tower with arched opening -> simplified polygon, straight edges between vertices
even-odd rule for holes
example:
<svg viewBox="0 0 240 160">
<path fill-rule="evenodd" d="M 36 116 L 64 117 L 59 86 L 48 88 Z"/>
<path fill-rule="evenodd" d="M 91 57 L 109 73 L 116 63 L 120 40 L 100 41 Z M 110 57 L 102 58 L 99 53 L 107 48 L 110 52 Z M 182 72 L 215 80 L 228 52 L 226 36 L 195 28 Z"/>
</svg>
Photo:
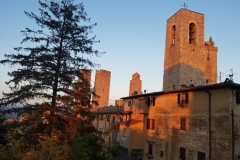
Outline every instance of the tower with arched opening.
<svg viewBox="0 0 240 160">
<path fill-rule="evenodd" d="M 204 14 L 199 13 L 185 9 L 181 9 L 167 20 L 166 39 L 165 48 L 164 67 L 163 86 L 163 90 L 170 90 L 180 88 L 184 86 L 195 86 L 212 84 L 217 83 L 217 54 L 218 48 L 214 46 L 214 41 L 210 37 L 209 41 L 204 41 Z"/>
</svg>

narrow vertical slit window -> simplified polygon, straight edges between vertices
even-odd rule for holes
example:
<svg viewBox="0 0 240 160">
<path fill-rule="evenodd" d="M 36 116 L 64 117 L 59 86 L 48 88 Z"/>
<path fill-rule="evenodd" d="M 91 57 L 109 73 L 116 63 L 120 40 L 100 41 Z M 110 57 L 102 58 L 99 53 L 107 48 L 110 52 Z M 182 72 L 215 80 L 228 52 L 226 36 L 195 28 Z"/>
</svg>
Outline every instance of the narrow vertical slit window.
<svg viewBox="0 0 240 160">
<path fill-rule="evenodd" d="M 174 25 L 172 26 L 171 35 L 171 45 L 175 45 L 175 40 L 176 30 L 176 26 Z"/>
</svg>

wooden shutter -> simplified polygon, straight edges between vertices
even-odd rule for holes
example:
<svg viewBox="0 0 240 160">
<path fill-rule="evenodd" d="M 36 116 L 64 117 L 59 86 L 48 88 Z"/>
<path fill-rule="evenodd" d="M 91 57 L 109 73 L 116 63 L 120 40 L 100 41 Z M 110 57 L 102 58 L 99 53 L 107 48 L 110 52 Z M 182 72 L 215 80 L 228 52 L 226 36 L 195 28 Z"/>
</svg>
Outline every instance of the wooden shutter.
<svg viewBox="0 0 240 160">
<path fill-rule="evenodd" d="M 147 129 L 151 128 L 150 127 L 150 119 L 147 119 Z"/>
<path fill-rule="evenodd" d="M 186 130 L 186 118 L 181 118 L 180 127 L 181 130 Z"/>
<path fill-rule="evenodd" d="M 178 94 L 177 97 L 177 104 L 180 104 L 180 98 L 181 94 Z"/>
<path fill-rule="evenodd" d="M 155 120 L 154 119 L 150 119 L 152 120 L 152 128 L 154 131 L 155 127 Z"/>
<path fill-rule="evenodd" d="M 185 96 L 186 100 L 186 105 L 188 102 L 188 93 L 185 93 L 186 98 Z"/>
<path fill-rule="evenodd" d="M 150 106 L 150 97 L 147 97 L 147 106 Z"/>
<path fill-rule="evenodd" d="M 152 98 L 152 106 L 155 106 L 155 99 L 157 98 L 153 97 Z"/>
</svg>

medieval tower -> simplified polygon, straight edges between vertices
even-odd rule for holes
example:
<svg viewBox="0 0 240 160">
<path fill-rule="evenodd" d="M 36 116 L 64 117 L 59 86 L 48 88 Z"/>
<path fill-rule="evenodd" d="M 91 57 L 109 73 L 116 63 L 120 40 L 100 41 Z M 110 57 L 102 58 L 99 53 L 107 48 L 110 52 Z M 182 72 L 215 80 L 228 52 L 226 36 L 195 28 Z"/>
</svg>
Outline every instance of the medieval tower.
<svg viewBox="0 0 240 160">
<path fill-rule="evenodd" d="M 140 79 L 140 74 L 138 74 L 137 72 L 132 75 L 132 80 L 130 80 L 130 81 L 129 96 L 141 94 L 141 89 L 142 81 Z"/>
<path fill-rule="evenodd" d="M 108 106 L 109 99 L 110 85 L 111 72 L 106 70 L 101 70 L 103 69 L 96 71 L 94 87 L 95 94 L 98 96 L 94 96 L 93 99 L 94 100 L 98 102 L 98 106 L 94 104 L 93 105 L 94 108 L 99 107 Z"/>
<path fill-rule="evenodd" d="M 212 84 L 217 83 L 217 54 L 218 48 L 214 46 L 214 43 L 212 37 L 209 38 L 209 41 L 205 42 L 204 39 L 204 15 L 196 12 L 184 9 L 180 9 L 180 10 L 167 20 L 166 37 L 165 48 L 164 67 L 163 86 L 163 90 L 168 90 L 177 89 L 184 86 L 195 86 Z"/>
</svg>

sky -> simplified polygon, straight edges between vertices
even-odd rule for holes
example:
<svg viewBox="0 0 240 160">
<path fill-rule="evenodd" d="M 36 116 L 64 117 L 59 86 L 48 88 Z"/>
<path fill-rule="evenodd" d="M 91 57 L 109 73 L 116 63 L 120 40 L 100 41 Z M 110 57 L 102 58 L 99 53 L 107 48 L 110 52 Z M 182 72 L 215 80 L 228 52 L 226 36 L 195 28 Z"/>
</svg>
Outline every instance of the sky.
<svg viewBox="0 0 240 160">
<path fill-rule="evenodd" d="M 210 35 L 218 48 L 218 77 L 222 71 L 221 82 L 230 74 L 232 69 L 234 75 L 233 79 L 235 83 L 240 83 L 240 72 L 239 68 L 240 54 L 240 8 L 240 1 L 236 0 L 229 1 L 223 0 L 200 1 L 186 0 L 170 0 L 170 1 L 156 0 L 75 0 L 75 3 L 83 3 L 88 16 L 91 17 L 91 24 L 96 22 L 97 26 L 93 29 L 93 33 L 100 42 L 92 47 L 106 53 L 99 57 L 93 57 L 92 60 L 101 65 L 98 69 L 111 70 L 110 100 L 110 104 L 114 104 L 115 100 L 128 95 L 130 82 L 133 73 L 137 72 L 141 75 L 142 85 L 142 90 L 147 90 L 147 92 L 156 92 L 162 90 L 164 57 L 166 32 L 166 21 L 181 8 L 185 2 L 188 9 L 205 15 L 205 41 L 209 40 Z M 38 26 L 24 14 L 24 11 L 33 12 L 38 14 L 39 5 L 37 0 L 26 0 L 22 1 L 16 0 L 0 0 L 0 59 L 4 59 L 4 54 L 16 53 L 12 47 L 19 47 L 21 41 L 24 37 L 20 31 L 27 27 L 33 29 L 38 29 Z M 1 65 L 0 80 L 0 97 L 2 91 L 6 92 L 10 91 L 4 83 L 10 79 L 7 72 L 17 68 Z M 94 84 L 95 74 L 93 71 L 92 80 Z"/>
</svg>

